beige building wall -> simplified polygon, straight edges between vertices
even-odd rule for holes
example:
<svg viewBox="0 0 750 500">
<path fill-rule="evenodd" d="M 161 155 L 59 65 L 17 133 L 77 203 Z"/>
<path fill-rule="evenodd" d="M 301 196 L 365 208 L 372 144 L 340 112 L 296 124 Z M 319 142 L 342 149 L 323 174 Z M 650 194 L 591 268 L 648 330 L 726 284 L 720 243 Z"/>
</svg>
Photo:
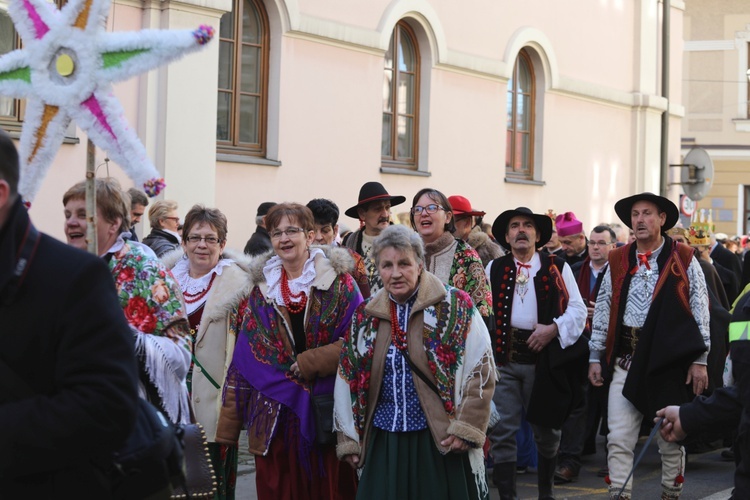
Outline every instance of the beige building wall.
<svg viewBox="0 0 750 500">
<path fill-rule="evenodd" d="M 393 194 L 403 194 L 409 201 L 393 211 L 406 211 L 414 194 L 423 187 L 435 187 L 447 195 L 462 194 L 487 213 L 489 223 L 503 210 L 525 205 L 537 212 L 574 211 L 589 229 L 601 221 L 615 221 L 613 202 L 636 191 L 659 191 L 660 119 L 668 104 L 660 95 L 660 3 L 654 0 L 614 0 L 605 2 L 540 0 L 532 8 L 525 2 L 478 0 L 377 0 L 362 2 L 343 0 L 265 0 L 271 31 L 269 115 L 267 157 L 239 162 L 217 157 L 215 140 L 218 43 L 173 65 L 114 87 L 132 126 L 136 127 L 155 163 L 165 174 L 168 186 L 163 196 L 178 201 L 183 213 L 195 202 L 221 208 L 229 218 L 229 247 L 241 248 L 254 229 L 255 207 L 263 201 L 307 201 L 318 196 L 335 200 L 342 212 L 341 222 L 354 229 L 358 222 L 343 216 L 343 210 L 356 203 L 358 190 L 365 181 L 378 180 Z M 397 173 L 381 168 L 380 152 L 384 55 L 396 22 L 406 18 L 417 34 L 422 65 L 418 172 Z M 519 51 L 525 47 L 533 51 L 537 84 L 536 183 L 510 183 L 505 175 L 507 83 Z M 110 20 L 115 30 L 135 30 L 147 27 L 184 28 L 204 23 L 216 26 L 223 10 L 231 8 L 229 0 L 149 3 L 117 0 Z M 85 136 L 77 131 L 81 144 L 64 145 L 31 211 L 39 228 L 62 239 L 61 197 L 66 188 L 84 176 Z M 669 162 L 680 160 L 681 77 L 671 77 Z M 672 1 L 672 75 L 682 75 L 682 2 Z M 109 170 L 130 186 L 115 164 Z M 677 202 L 676 188 L 669 195 Z"/>
<path fill-rule="evenodd" d="M 682 151 L 684 155 L 693 147 L 705 148 L 712 158 L 714 167 L 713 185 L 705 198 L 698 203 L 699 208 L 712 209 L 717 232 L 723 232 L 729 235 L 746 234 L 749 230 L 745 206 L 750 206 L 750 126 L 748 82 L 750 31 L 750 3 L 737 0 L 717 2 L 711 1 L 693 0 L 688 2 L 685 13 L 684 100 L 686 111 L 682 126 Z"/>
</svg>

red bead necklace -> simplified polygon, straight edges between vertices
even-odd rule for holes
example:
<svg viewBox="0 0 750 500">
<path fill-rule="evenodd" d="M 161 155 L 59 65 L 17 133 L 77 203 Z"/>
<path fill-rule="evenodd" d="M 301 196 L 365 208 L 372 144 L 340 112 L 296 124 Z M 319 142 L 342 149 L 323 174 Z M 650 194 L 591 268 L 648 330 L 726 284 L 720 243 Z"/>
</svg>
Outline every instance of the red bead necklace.
<svg viewBox="0 0 750 500">
<path fill-rule="evenodd" d="M 191 304 L 195 303 L 199 301 L 204 297 L 205 297 L 210 290 L 216 276 L 215 272 L 212 276 L 206 289 L 202 291 L 195 294 L 192 294 L 186 291 L 183 292 L 184 299 L 187 304 Z"/>
<path fill-rule="evenodd" d="M 407 351 L 407 335 L 405 331 L 401 329 L 399 324 L 396 304 L 391 300 L 391 328 L 392 340 L 395 347 L 403 352 Z"/>
<path fill-rule="evenodd" d="M 307 296 L 304 291 L 295 294 L 290 291 L 287 274 L 283 266 L 282 265 L 281 288 L 281 292 L 284 303 L 290 313 L 296 314 L 304 311 L 307 301 Z M 292 299 L 300 299 L 299 302 L 292 301 Z"/>
</svg>

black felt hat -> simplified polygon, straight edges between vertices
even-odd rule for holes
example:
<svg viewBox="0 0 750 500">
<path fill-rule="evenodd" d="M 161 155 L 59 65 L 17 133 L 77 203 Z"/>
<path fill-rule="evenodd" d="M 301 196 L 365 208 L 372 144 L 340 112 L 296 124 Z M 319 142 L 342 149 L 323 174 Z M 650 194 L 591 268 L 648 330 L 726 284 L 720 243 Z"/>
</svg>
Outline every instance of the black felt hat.
<svg viewBox="0 0 750 500">
<path fill-rule="evenodd" d="M 507 210 L 500 214 L 495 220 L 492 227 L 492 233 L 498 243 L 505 248 L 510 250 L 510 245 L 505 238 L 510 220 L 514 217 L 519 216 L 523 216 L 531 218 L 534 222 L 540 240 L 536 244 L 537 249 L 543 246 L 550 240 L 553 231 L 551 218 L 545 214 L 534 214 L 529 208 L 523 207 L 519 207 L 514 210 Z"/>
<path fill-rule="evenodd" d="M 662 229 L 662 233 L 675 226 L 679 219 L 679 211 L 677 207 L 673 202 L 666 198 L 649 192 L 644 192 L 619 200 L 615 205 L 615 212 L 623 223 L 632 230 L 631 213 L 634 204 L 640 201 L 647 201 L 655 204 L 662 212 L 666 213 L 666 219 Z"/>
<path fill-rule="evenodd" d="M 404 203 L 407 199 L 403 196 L 391 196 L 386 190 L 380 182 L 366 182 L 361 188 L 359 194 L 358 203 L 345 211 L 345 215 L 352 218 L 359 219 L 358 208 L 373 201 L 390 200 L 392 207 Z"/>
</svg>

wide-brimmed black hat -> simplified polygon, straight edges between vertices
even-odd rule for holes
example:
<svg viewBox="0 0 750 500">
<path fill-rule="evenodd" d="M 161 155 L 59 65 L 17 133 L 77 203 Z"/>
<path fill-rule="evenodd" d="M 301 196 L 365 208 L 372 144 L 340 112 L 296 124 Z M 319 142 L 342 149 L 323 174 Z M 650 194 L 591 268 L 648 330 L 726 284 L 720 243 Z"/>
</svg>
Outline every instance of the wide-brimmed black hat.
<svg viewBox="0 0 750 500">
<path fill-rule="evenodd" d="M 509 223 L 512 218 L 518 216 L 523 216 L 531 218 L 534 222 L 540 240 L 536 244 L 537 249 L 543 246 L 550 240 L 552 233 L 552 220 L 547 214 L 534 214 L 529 208 L 523 207 L 519 207 L 514 210 L 507 210 L 500 214 L 495 220 L 492 227 L 492 233 L 498 243 L 509 251 L 511 247 L 505 238 Z"/>
<path fill-rule="evenodd" d="M 366 182 L 361 188 L 359 194 L 358 203 L 345 211 L 345 215 L 355 219 L 359 219 L 358 212 L 358 208 L 370 202 L 384 200 L 390 200 L 392 207 L 404 203 L 407 199 L 403 196 L 391 196 L 379 182 Z"/>
<path fill-rule="evenodd" d="M 679 219 L 679 211 L 677 207 L 673 202 L 666 198 L 649 192 L 644 192 L 619 200 L 615 205 L 615 212 L 623 223 L 632 230 L 631 214 L 632 208 L 635 203 L 639 201 L 647 201 L 655 204 L 662 212 L 666 213 L 666 219 L 662 229 L 662 233 L 675 226 Z"/>
</svg>

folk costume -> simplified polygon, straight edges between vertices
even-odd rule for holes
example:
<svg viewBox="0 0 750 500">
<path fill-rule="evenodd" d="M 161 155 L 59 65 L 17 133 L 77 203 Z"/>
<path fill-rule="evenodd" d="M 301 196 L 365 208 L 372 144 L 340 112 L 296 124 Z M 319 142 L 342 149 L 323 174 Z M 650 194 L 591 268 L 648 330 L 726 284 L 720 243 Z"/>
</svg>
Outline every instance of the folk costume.
<svg viewBox="0 0 750 500">
<path fill-rule="evenodd" d="M 638 255 L 636 242 L 612 250 L 609 255 L 609 265 L 602 282 L 595 309 L 590 347 L 590 362 L 603 362 L 603 372 L 610 380 L 608 423 L 608 455 L 610 494 L 613 498 L 622 487 L 632 467 L 634 450 L 644 415 L 651 415 L 665 406 L 687 402 L 690 393 L 684 382 L 691 363 L 706 364 L 707 350 L 710 346 L 708 300 L 705 278 L 691 248 L 678 244 L 662 233 L 663 243 L 653 251 Z M 657 435 L 662 461 L 662 498 L 678 498 L 681 492 L 685 465 L 684 449 L 676 443 L 668 443 Z M 630 208 L 637 201 L 643 200 L 653 202 L 668 215 L 662 231 L 672 228 L 678 217 L 677 209 L 668 199 L 646 193 L 621 200 L 614 206 L 622 221 L 630 227 Z M 632 479 L 625 487 L 626 498 L 630 498 Z"/>
<path fill-rule="evenodd" d="M 143 396 L 161 408 L 173 423 L 189 423 L 190 415 L 186 378 L 190 364 L 190 341 L 186 336 L 176 342 L 165 333 L 168 328 L 176 326 L 187 332 L 187 319 L 181 290 L 173 276 L 163 263 L 151 255 L 140 243 L 125 240 L 121 234 L 104 256 L 114 280 L 120 302 L 127 320 L 136 336 L 136 354 L 144 372 L 141 377 Z"/>
<path fill-rule="evenodd" d="M 8 218 L 0 228 L 0 335 L 3 343 L 0 363 L 4 368 L 0 388 L 0 496 L 7 498 L 66 498 L 70 497 L 103 499 L 111 498 L 111 483 L 105 468 L 112 463 L 112 454 L 121 447 L 133 427 L 137 403 L 137 370 L 134 362 L 133 337 L 120 307 L 108 269 L 101 259 L 66 245 L 34 228 L 20 197 L 9 209 Z M 20 257 L 26 260 L 23 274 L 14 279 Z"/>
<path fill-rule="evenodd" d="M 435 275 L 444 283 L 455 287 L 468 293 L 480 314 L 483 318 L 488 329 L 492 326 L 491 294 L 480 258 L 476 251 L 465 242 L 455 238 L 450 232 L 444 232 L 435 242 L 425 244 L 425 269 Z"/>
<path fill-rule="evenodd" d="M 553 480 L 560 437 L 560 428 L 570 412 L 580 401 L 585 368 L 585 343 L 580 338 L 585 325 L 587 311 L 569 265 L 561 259 L 536 251 L 528 263 L 521 263 L 510 253 L 490 263 L 485 270 L 491 285 L 496 326 L 492 331 L 493 346 L 499 374 L 499 381 L 495 389 L 494 400 L 501 417 L 490 433 L 491 451 L 495 464 L 493 476 L 502 498 L 516 498 L 516 468 L 517 446 L 515 436 L 520 426 L 522 408 L 526 410 L 527 421 L 532 424 L 537 447 L 539 498 L 553 497 Z M 511 249 L 505 237 L 510 220 L 517 215 L 532 218 L 539 238 L 536 247 L 542 247 L 550 238 L 552 231 L 551 219 L 545 215 L 533 214 L 527 207 L 502 212 L 493 225 L 493 234 L 507 249 Z M 549 325 L 555 322 L 559 334 L 538 354 L 531 351 L 526 342 L 537 324 Z"/>
<path fill-rule="evenodd" d="M 300 277 L 287 281 L 281 259 L 271 254 L 263 255 L 252 263 L 251 275 L 254 285 L 241 313 L 244 321 L 227 377 L 217 436 L 219 442 L 236 445 L 243 425 L 247 428 L 249 451 L 256 455 L 256 485 L 259 499 L 317 498 L 322 499 L 354 498 L 356 490 L 354 471 L 347 465 L 337 460 L 333 445 L 317 445 L 312 402 L 312 395 L 331 394 L 343 336 L 349 327 L 352 315 L 362 299 L 356 284 L 348 273 L 353 264 L 350 255 L 343 249 L 312 246 Z M 295 377 L 289 369 L 296 361 L 302 377 Z"/>
<path fill-rule="evenodd" d="M 370 293 L 373 297 L 383 286 L 383 283 L 379 275 L 372 252 L 372 242 L 375 237 L 365 234 L 365 228 L 363 227 L 358 230 L 347 235 L 342 244 L 344 246 L 357 253 L 364 259 L 365 269 L 368 278 Z M 404 203 L 407 198 L 399 195 L 390 195 L 380 182 L 367 182 L 360 188 L 358 203 L 345 211 L 345 215 L 354 219 L 359 219 L 359 208 L 366 208 L 370 203 L 380 201 L 389 201 L 392 207 Z"/>
<path fill-rule="evenodd" d="M 171 268 L 184 293 L 193 344 L 194 357 L 189 376 L 191 398 L 197 421 L 203 425 L 209 444 L 209 451 L 217 480 L 217 498 L 234 498 L 238 460 L 238 447 L 219 443 L 216 438 L 220 410 L 222 403 L 221 394 L 228 367 L 231 361 L 243 319 L 239 311 L 241 302 L 247 299 L 251 288 L 251 282 L 248 270 L 248 260 L 244 255 L 225 249 L 217 264 L 209 273 L 199 278 L 191 278 L 189 274 L 189 262 L 181 249 L 165 256 L 165 261 Z"/>
<path fill-rule="evenodd" d="M 423 271 L 416 291 L 405 304 L 397 304 L 384 289 L 358 308 L 344 346 L 335 387 L 335 426 L 339 433 L 338 456 L 358 455 L 362 469 L 358 498 L 486 498 L 488 494 L 481 450 L 489 420 L 490 400 L 495 384 L 495 373 L 489 337 L 481 317 L 466 293 L 443 283 L 429 272 Z M 461 438 L 472 446 L 468 453 L 449 453 L 440 443 L 450 435 Z M 414 365 L 435 384 L 436 393 L 409 368 L 399 348 L 407 349 Z M 399 323 L 394 337 L 394 316 Z"/>
</svg>

